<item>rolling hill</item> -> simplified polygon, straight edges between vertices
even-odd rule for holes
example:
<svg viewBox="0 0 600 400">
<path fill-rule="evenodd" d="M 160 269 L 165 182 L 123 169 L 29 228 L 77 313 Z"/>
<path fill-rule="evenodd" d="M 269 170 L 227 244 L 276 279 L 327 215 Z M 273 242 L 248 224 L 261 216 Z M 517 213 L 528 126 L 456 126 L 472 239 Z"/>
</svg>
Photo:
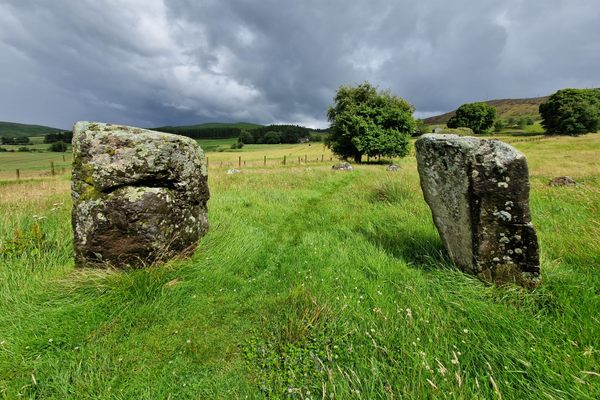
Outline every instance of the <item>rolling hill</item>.
<svg viewBox="0 0 600 400">
<path fill-rule="evenodd" d="M 519 118 L 520 117 L 531 117 L 535 120 L 540 120 L 539 110 L 539 105 L 547 100 L 549 96 L 542 97 L 515 99 L 501 99 L 484 101 L 490 105 L 496 107 L 498 118 L 507 119 L 511 117 Z M 435 124 L 445 124 L 454 115 L 455 111 L 450 112 L 424 119 L 424 123 L 432 125 Z"/>
<path fill-rule="evenodd" d="M 9 137 L 24 137 L 43 136 L 50 133 L 57 133 L 65 130 L 46 126 L 38 125 L 25 124 L 10 122 L 6 122 L 0 121 L 0 136 Z"/>
</svg>

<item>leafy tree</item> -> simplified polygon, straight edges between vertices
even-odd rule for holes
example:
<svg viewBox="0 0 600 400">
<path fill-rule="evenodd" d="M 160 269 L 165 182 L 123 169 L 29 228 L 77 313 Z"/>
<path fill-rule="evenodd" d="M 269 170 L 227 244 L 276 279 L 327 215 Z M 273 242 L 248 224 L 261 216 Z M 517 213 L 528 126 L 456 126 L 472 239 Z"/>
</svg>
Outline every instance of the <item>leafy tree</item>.
<svg viewBox="0 0 600 400">
<path fill-rule="evenodd" d="M 251 144 L 255 143 L 255 140 L 252 134 L 246 130 L 243 130 L 240 135 L 238 139 L 239 142 L 245 144 Z"/>
<path fill-rule="evenodd" d="M 461 105 L 456 111 L 454 116 L 450 118 L 447 124 L 449 128 L 467 127 L 472 129 L 474 133 L 479 134 L 492 127 L 496 116 L 496 109 L 494 107 L 482 102 L 478 102 L 476 103 L 470 103 Z"/>
<path fill-rule="evenodd" d="M 553 94 L 545 103 L 540 104 L 539 111 L 542 118 L 542 124 L 547 134 L 558 134 L 577 135 L 592 132 L 596 132 L 600 127 L 600 89 L 562 89 Z"/>
<path fill-rule="evenodd" d="M 1 138 L 0 139 L 0 143 L 4 145 L 27 145 L 31 144 L 29 137 L 3 137 Z"/>
<path fill-rule="evenodd" d="M 356 162 L 360 162 L 363 155 L 376 156 L 397 156 L 402 157 L 408 154 L 410 133 L 415 132 L 416 125 L 412 116 L 413 108 L 406 100 L 393 95 L 388 91 L 379 92 L 367 81 L 355 87 L 342 86 L 338 89 L 334 98 L 335 104 L 328 109 L 328 119 L 331 123 L 330 133 L 325 144 L 335 153 L 344 158 L 353 157 Z"/>
<path fill-rule="evenodd" d="M 269 131 L 264 135 L 262 139 L 263 143 L 268 144 L 276 144 L 281 143 L 281 133 L 279 132 Z"/>
<path fill-rule="evenodd" d="M 59 141 L 52 143 L 49 147 L 49 151 L 56 152 L 64 152 L 66 151 L 68 147 L 67 143 L 60 141 Z"/>
</svg>

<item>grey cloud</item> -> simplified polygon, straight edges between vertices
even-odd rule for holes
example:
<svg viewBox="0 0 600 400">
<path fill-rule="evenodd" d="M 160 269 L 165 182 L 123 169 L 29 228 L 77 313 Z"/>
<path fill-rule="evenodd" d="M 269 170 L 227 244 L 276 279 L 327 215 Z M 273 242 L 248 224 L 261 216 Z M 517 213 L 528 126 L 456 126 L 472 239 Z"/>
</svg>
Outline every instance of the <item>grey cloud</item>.
<svg viewBox="0 0 600 400">
<path fill-rule="evenodd" d="M 409 100 L 421 115 L 447 111 L 465 102 L 492 98 L 542 96 L 564 86 L 584 87 L 599 86 L 597 72 L 600 65 L 599 19 L 600 9 L 593 0 L 549 0 L 542 4 L 520 0 L 444 1 L 324 1 L 170 0 L 115 0 L 108 2 L 73 0 L 38 2 L 31 0 L 0 1 L 0 119 L 69 127 L 74 120 L 89 119 L 148 126 L 216 121 L 296 122 L 319 126 L 326 126 L 325 113 L 338 86 L 367 80 Z"/>
</svg>

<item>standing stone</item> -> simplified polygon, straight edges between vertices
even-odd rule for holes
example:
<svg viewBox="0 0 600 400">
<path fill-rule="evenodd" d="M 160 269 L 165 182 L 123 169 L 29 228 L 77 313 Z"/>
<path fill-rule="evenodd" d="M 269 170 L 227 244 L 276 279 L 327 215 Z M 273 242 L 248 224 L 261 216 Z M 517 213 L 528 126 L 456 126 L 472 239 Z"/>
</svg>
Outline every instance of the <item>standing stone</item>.
<svg viewBox="0 0 600 400">
<path fill-rule="evenodd" d="M 194 140 L 184 137 L 132 127 L 90 122 L 76 122 L 73 132 L 73 167 L 72 196 L 73 202 L 72 221 L 74 236 L 75 263 L 79 266 L 91 266 L 140 267 L 168 260 L 179 255 L 188 255 L 194 250 L 199 240 L 208 230 L 207 207 L 209 195 L 206 164 L 203 152 Z"/>
<path fill-rule="evenodd" d="M 531 221 L 529 207 L 529 178 L 526 158 L 514 148 L 497 140 L 488 140 L 454 135 L 426 134 L 416 141 L 418 170 L 425 199 L 432 211 L 434 222 L 450 257 L 460 268 L 485 280 L 501 283 L 513 282 L 526 286 L 536 286 L 540 279 L 539 253 L 537 237 Z"/>
</svg>

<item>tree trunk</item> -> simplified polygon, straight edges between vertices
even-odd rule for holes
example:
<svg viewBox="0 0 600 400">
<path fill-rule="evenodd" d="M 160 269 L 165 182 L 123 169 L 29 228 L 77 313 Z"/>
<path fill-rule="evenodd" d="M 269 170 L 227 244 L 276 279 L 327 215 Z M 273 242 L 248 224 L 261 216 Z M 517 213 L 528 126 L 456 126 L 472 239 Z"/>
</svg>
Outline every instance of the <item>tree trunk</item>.
<svg viewBox="0 0 600 400">
<path fill-rule="evenodd" d="M 362 153 L 355 153 L 354 158 L 355 163 L 361 163 L 362 157 Z"/>
</svg>

